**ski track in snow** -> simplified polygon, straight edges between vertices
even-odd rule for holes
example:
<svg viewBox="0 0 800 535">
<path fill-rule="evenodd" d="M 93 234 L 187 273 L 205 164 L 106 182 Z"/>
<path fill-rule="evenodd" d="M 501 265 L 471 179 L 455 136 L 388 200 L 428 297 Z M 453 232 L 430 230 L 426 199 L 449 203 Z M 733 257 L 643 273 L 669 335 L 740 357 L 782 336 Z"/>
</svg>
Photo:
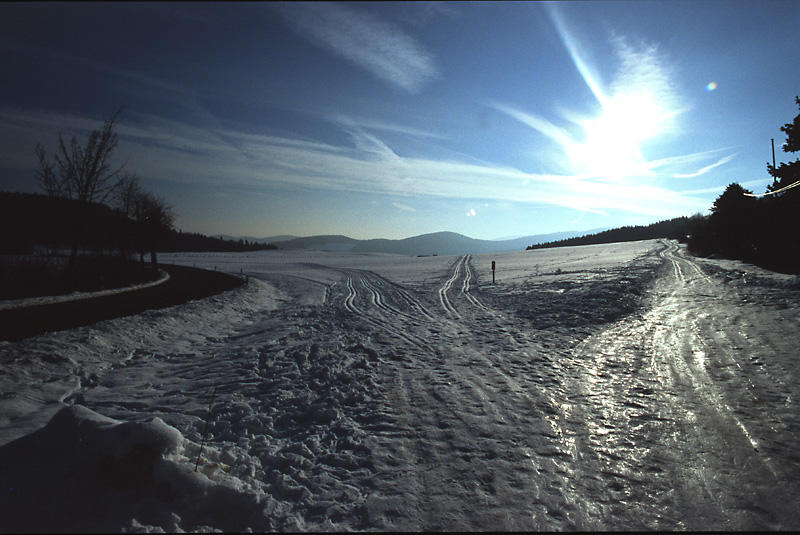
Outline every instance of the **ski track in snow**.
<svg viewBox="0 0 800 535">
<path fill-rule="evenodd" d="M 795 404 L 800 391 L 796 350 L 800 288 L 794 279 L 730 261 L 691 259 L 673 242 L 662 241 L 475 256 L 414 258 L 340 254 L 274 253 L 239 255 L 165 254 L 177 263 L 216 266 L 251 277 L 246 287 L 213 298 L 14 343 L 0 343 L 0 425 L 2 444 L 42 426 L 64 404 L 80 404 L 111 418 L 142 423 L 156 416 L 182 433 L 182 463 L 196 460 L 213 389 L 215 393 L 200 469 L 205 476 L 256 500 L 256 511 L 237 520 L 180 511 L 166 524 L 154 513 L 123 521 L 119 528 L 301 530 L 392 530 L 797 529 L 800 525 L 794 506 L 800 496 L 800 456 L 794 450 L 800 423 Z M 498 284 L 488 283 L 490 259 L 498 259 Z"/>
</svg>

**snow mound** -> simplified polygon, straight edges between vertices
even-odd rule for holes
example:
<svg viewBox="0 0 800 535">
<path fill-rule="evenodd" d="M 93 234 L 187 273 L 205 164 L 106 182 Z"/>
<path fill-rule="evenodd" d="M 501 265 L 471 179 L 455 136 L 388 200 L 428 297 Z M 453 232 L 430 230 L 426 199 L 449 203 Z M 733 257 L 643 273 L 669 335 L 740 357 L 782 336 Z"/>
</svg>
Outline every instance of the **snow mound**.
<svg viewBox="0 0 800 535">
<path fill-rule="evenodd" d="M 264 530 L 263 496 L 232 476 L 219 477 L 217 471 L 194 472 L 194 461 L 198 448 L 184 438 L 180 432 L 157 417 L 145 422 L 122 422 L 108 418 L 80 405 L 62 408 L 42 429 L 0 447 L 0 483 L 4 497 L 0 502 L 0 515 L 3 531 L 129 531 L 152 532 L 220 529 L 225 531 Z"/>
</svg>

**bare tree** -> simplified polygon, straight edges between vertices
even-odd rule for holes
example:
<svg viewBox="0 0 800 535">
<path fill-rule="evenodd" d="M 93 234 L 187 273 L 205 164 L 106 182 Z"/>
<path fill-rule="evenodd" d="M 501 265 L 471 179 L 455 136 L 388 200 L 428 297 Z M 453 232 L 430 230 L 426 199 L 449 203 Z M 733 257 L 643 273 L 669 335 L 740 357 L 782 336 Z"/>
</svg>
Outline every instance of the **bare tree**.
<svg viewBox="0 0 800 535">
<path fill-rule="evenodd" d="M 143 191 L 140 185 L 139 178 L 135 175 L 129 174 L 125 174 L 119 182 L 119 186 L 116 191 L 116 206 L 125 217 L 135 217 L 135 206 L 137 198 Z"/>
<path fill-rule="evenodd" d="M 40 169 L 37 175 L 45 191 L 52 196 L 74 199 L 85 203 L 98 202 L 102 203 L 118 187 L 120 174 L 124 167 L 111 168 L 109 158 L 118 145 L 118 137 L 113 128 L 122 110 L 118 110 L 105 120 L 102 130 L 95 130 L 91 132 L 85 146 L 79 144 L 73 135 L 68 148 L 59 132 L 59 146 L 52 163 L 47 160 L 45 151 L 41 144 L 37 144 L 36 151 L 40 164 Z"/>
<path fill-rule="evenodd" d="M 51 196 L 75 200 L 78 204 L 73 223 L 73 239 L 69 270 L 73 271 L 79 245 L 84 233 L 84 220 L 90 204 L 94 202 L 103 203 L 119 185 L 123 166 L 112 168 L 109 158 L 118 145 L 118 136 L 113 128 L 122 110 L 118 110 L 105 120 L 102 129 L 92 131 L 84 146 L 73 136 L 68 146 L 59 132 L 59 145 L 52 162 L 48 160 L 44 148 L 38 143 L 35 150 L 40 166 L 37 177 L 46 193 Z"/>
<path fill-rule="evenodd" d="M 174 215 L 173 208 L 161 198 L 143 189 L 137 176 L 126 174 L 121 180 L 116 193 L 116 208 L 127 218 L 133 220 L 133 237 L 139 252 L 140 262 L 144 264 L 144 254 L 147 249 L 151 255 L 151 262 L 154 266 L 157 261 L 156 252 L 164 233 L 172 229 L 174 224 Z"/>
<path fill-rule="evenodd" d="M 120 223 L 118 242 L 121 257 L 125 259 L 129 258 L 130 247 L 135 244 L 137 229 L 136 217 L 137 211 L 137 205 L 144 192 L 140 185 L 138 176 L 126 173 L 122 178 L 116 191 L 115 202 L 115 207 L 123 217 Z"/>
<path fill-rule="evenodd" d="M 174 213 L 172 207 L 159 197 L 147 192 L 141 192 L 137 195 L 135 203 L 136 219 L 138 224 L 140 260 L 143 261 L 143 253 L 145 249 L 149 250 L 152 264 L 154 268 L 157 263 L 156 253 L 164 234 L 173 228 L 174 222 Z"/>
</svg>

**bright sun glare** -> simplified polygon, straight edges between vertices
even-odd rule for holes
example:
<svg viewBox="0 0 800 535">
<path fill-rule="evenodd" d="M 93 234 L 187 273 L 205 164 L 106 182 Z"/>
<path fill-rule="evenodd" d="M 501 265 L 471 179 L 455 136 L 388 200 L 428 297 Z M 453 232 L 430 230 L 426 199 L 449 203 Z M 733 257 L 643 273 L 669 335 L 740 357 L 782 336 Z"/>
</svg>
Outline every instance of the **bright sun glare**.
<svg viewBox="0 0 800 535">
<path fill-rule="evenodd" d="M 570 160 L 580 173 L 599 177 L 620 178 L 638 175 L 643 176 L 649 173 L 647 163 L 641 152 L 641 143 L 662 133 L 667 115 L 650 92 L 641 91 L 634 93 L 624 93 L 613 96 L 604 102 L 602 110 L 599 116 L 581 121 L 585 134 L 583 142 L 575 141 L 566 149 Z"/>
</svg>

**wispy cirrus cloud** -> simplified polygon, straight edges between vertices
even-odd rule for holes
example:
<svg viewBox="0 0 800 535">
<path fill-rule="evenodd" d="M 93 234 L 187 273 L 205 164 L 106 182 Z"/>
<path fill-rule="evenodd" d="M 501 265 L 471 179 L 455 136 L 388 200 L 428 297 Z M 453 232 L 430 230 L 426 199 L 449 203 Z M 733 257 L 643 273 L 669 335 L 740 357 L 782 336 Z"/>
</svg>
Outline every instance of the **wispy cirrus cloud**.
<svg viewBox="0 0 800 535">
<path fill-rule="evenodd" d="M 722 158 L 711 164 L 705 166 L 694 172 L 690 173 L 679 173 L 673 174 L 674 177 L 679 178 L 692 178 L 700 176 L 705 174 L 712 170 L 725 164 L 733 160 L 736 155 L 729 155 Z"/>
<path fill-rule="evenodd" d="M 415 137 L 439 139 L 446 139 L 444 135 L 421 129 L 398 124 L 346 115 L 339 113 L 327 114 L 327 119 L 336 124 L 346 128 L 352 128 L 356 127 L 368 130 L 377 130 L 385 132 L 398 133 Z"/>
<path fill-rule="evenodd" d="M 555 3 L 548 2 L 543 5 L 570 56 L 576 68 L 583 78 L 597 99 L 601 102 L 605 100 L 606 94 L 599 76 L 597 72 L 586 58 L 586 48 L 580 46 L 579 42 L 568 29 L 563 16 L 560 11 L 559 6 Z"/>
<path fill-rule="evenodd" d="M 489 102 L 489 106 L 532 128 L 547 137 L 562 151 L 563 158 L 558 159 L 560 170 L 568 174 L 610 179 L 651 176 L 653 167 L 641 151 L 642 143 L 658 136 L 669 130 L 673 119 L 683 111 L 679 105 L 680 99 L 672 86 L 670 68 L 653 45 L 630 46 L 621 36 L 610 39 L 619 65 L 610 85 L 604 84 L 585 60 L 576 40 L 559 25 L 564 43 L 580 73 L 600 104 L 600 110 L 594 116 L 585 116 L 569 110 L 561 111 L 561 125 L 539 114 L 531 113 L 503 103 Z"/>
<path fill-rule="evenodd" d="M 717 156 L 724 151 L 731 150 L 731 147 L 722 147 L 722 148 L 707 150 L 672 156 L 651 160 L 648 165 L 652 168 L 666 168 L 693 164 L 704 161 Z"/>
<path fill-rule="evenodd" d="M 713 193 L 716 194 L 722 194 L 730 183 L 731 182 L 727 182 L 723 185 L 715 186 L 714 187 L 704 188 L 683 191 L 680 193 L 688 195 L 707 194 Z M 757 186 L 764 188 L 772 181 L 771 177 L 738 182 L 737 183 L 744 188 L 751 188 Z"/>
<path fill-rule="evenodd" d="M 325 49 L 355 64 L 383 81 L 412 93 L 420 91 L 425 84 L 439 74 L 433 55 L 426 51 L 416 40 L 396 26 L 365 12 L 338 4 L 318 2 L 287 4 L 278 3 L 274 6 L 295 32 Z"/>
<path fill-rule="evenodd" d="M 675 119 L 688 110 L 676 85 L 673 63 L 654 43 L 635 42 L 616 34 L 609 35 L 608 45 L 618 63 L 605 82 L 591 60 L 593 47 L 585 44 L 570 30 L 560 5 L 548 3 L 545 8 L 571 60 L 600 106 L 594 115 L 588 116 L 569 110 L 558 110 L 554 116 L 545 117 L 542 110 L 531 113 L 505 103 L 489 102 L 489 106 L 542 134 L 562 152 L 555 157 L 552 150 L 539 150 L 541 165 L 587 185 L 617 183 L 634 193 L 632 198 L 623 189 L 617 193 L 632 200 L 645 191 L 640 186 L 655 179 L 694 178 L 704 175 L 734 160 L 736 154 L 723 155 L 729 148 L 649 159 L 642 148 L 646 142 L 652 147 L 654 140 L 665 133 L 674 132 Z"/>
<path fill-rule="evenodd" d="M 408 205 L 403 203 L 393 202 L 392 205 L 396 208 L 405 211 L 411 212 L 415 212 L 417 210 L 416 209 Z"/>
<path fill-rule="evenodd" d="M 506 201 L 560 206 L 593 213 L 608 213 L 612 210 L 658 217 L 669 217 L 689 211 L 701 211 L 707 207 L 709 200 L 644 184 L 611 184 L 589 178 L 580 179 L 567 175 L 529 173 L 513 167 L 489 163 L 477 163 L 454 159 L 439 159 L 398 155 L 387 142 L 373 134 L 353 129 L 343 143 L 326 143 L 289 137 L 262 135 L 227 129 L 216 131 L 151 115 L 130 113 L 119 125 L 120 145 L 118 157 L 129 161 L 129 170 L 149 179 L 183 183 L 188 185 L 241 186 L 249 188 L 309 188 L 321 191 L 343 191 L 361 193 Z M 32 148 L 36 139 L 49 140 L 58 129 L 80 124 L 82 130 L 100 127 L 100 122 L 76 115 L 6 109 L 0 109 L 0 136 L 11 141 L 7 151 L 0 151 L 0 167 L 35 168 L 36 163 Z M 410 203 L 394 203 L 396 209 L 409 211 Z M 14 154 L 26 156 L 12 161 Z"/>
<path fill-rule="evenodd" d="M 731 147 L 725 147 L 717 149 L 708 150 L 674 156 L 652 160 L 647 163 L 648 167 L 652 170 L 658 170 L 659 175 L 668 178 L 693 178 L 702 176 L 717 168 L 733 161 L 736 157 L 737 153 L 729 154 L 725 156 L 719 157 L 720 153 L 730 151 Z M 708 161 L 715 157 L 715 161 L 697 168 L 700 163 Z M 692 170 L 688 172 L 678 172 L 687 168 Z"/>
<path fill-rule="evenodd" d="M 560 145 L 567 146 L 574 141 L 569 133 L 564 129 L 554 124 L 548 120 L 542 117 L 522 111 L 514 107 L 493 101 L 489 101 L 488 105 L 493 108 L 540 132 Z"/>
</svg>

